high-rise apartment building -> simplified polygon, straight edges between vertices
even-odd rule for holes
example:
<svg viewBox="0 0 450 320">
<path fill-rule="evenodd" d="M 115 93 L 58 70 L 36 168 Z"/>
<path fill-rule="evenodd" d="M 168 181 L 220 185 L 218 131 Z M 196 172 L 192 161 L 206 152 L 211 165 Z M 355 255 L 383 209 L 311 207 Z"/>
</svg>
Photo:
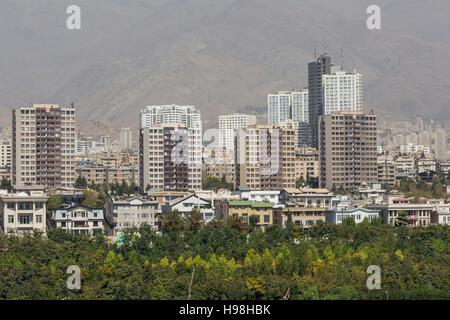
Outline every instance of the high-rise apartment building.
<svg viewBox="0 0 450 320">
<path fill-rule="evenodd" d="M 238 131 L 236 142 L 236 151 L 235 155 L 236 167 L 236 186 L 241 187 L 245 186 L 253 190 L 280 190 L 284 188 L 295 188 L 295 133 L 293 129 L 286 129 L 273 125 L 255 125 Z"/>
<path fill-rule="evenodd" d="M 149 187 L 160 190 L 197 190 L 202 188 L 202 125 L 200 112 L 193 106 L 164 105 L 166 106 L 147 106 L 140 114 L 140 183 L 143 190 Z"/>
<path fill-rule="evenodd" d="M 0 168 L 11 168 L 12 159 L 11 142 L 7 140 L 2 140 L 4 141 L 0 141 Z"/>
<path fill-rule="evenodd" d="M 232 152 L 234 151 L 235 133 L 237 129 L 244 129 L 251 125 L 256 125 L 256 115 L 249 115 L 234 113 L 236 114 L 224 115 L 219 115 L 219 148 Z"/>
<path fill-rule="evenodd" d="M 437 129 L 435 132 L 435 154 L 438 159 L 443 160 L 447 160 L 448 158 L 447 152 L 448 148 L 447 133 L 446 129 Z"/>
<path fill-rule="evenodd" d="M 353 190 L 359 188 L 364 182 L 368 185 L 376 183 L 378 178 L 377 167 L 377 117 L 372 113 L 368 114 L 364 114 L 360 112 L 337 112 L 326 115 L 320 116 L 319 121 L 319 151 L 320 173 L 320 184 L 328 189 L 341 187 L 347 190 Z"/>
<path fill-rule="evenodd" d="M 333 66 L 330 74 L 325 74 L 322 76 L 323 86 L 323 114 L 330 114 L 331 112 L 346 111 L 362 111 L 363 104 L 362 81 L 362 74 L 356 73 L 356 69 L 351 73 L 346 72 Z"/>
<path fill-rule="evenodd" d="M 331 73 L 331 59 L 326 53 L 319 56 L 318 60 L 308 63 L 308 78 L 309 100 L 309 118 L 310 146 L 314 148 L 318 149 L 318 122 L 319 116 L 324 114 L 323 97 L 323 76 Z"/>
<path fill-rule="evenodd" d="M 12 184 L 16 186 L 35 185 L 43 185 L 47 187 L 73 187 L 75 180 L 75 156 L 76 152 L 75 121 L 75 109 L 73 105 L 69 107 L 61 107 L 49 104 L 36 104 L 30 107 L 23 107 L 12 110 Z"/>
<path fill-rule="evenodd" d="M 128 128 L 122 127 L 120 131 L 120 143 L 119 141 L 121 151 L 130 151 L 132 148 L 132 133 L 130 129 L 131 128 Z"/>
<path fill-rule="evenodd" d="M 268 123 L 272 125 L 276 125 L 292 121 L 298 122 L 296 138 L 297 138 L 297 146 L 305 146 L 308 144 L 309 134 L 308 136 L 309 119 L 308 89 L 305 89 L 297 91 L 279 91 L 278 94 L 268 94 Z"/>
<path fill-rule="evenodd" d="M 187 127 L 197 128 L 202 127 L 201 118 L 200 112 L 193 106 L 165 105 L 155 105 L 151 106 L 148 106 L 140 112 L 140 128 L 150 127 L 155 124 L 166 123 L 178 123 L 182 124 Z"/>
<path fill-rule="evenodd" d="M 198 190 L 202 189 L 202 143 L 201 128 L 193 128 L 177 123 L 172 124 L 168 123 L 154 125 L 140 129 L 140 184 L 142 189 L 173 190 L 181 191 Z"/>
</svg>

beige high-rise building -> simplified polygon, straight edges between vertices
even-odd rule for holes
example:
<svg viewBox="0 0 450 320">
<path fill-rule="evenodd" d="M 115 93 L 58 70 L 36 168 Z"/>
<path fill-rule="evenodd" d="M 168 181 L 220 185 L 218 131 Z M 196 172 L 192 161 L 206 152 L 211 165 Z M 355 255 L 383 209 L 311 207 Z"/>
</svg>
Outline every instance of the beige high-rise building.
<svg viewBox="0 0 450 320">
<path fill-rule="evenodd" d="M 130 128 L 128 128 L 122 127 L 120 133 L 120 143 L 119 141 L 121 151 L 130 151 L 132 148 L 132 132 Z"/>
<path fill-rule="evenodd" d="M 6 140 L 2 140 L 4 141 L 0 141 L 0 168 L 11 168 L 12 160 L 11 142 Z"/>
<path fill-rule="evenodd" d="M 75 157 L 76 153 L 75 118 L 75 109 L 73 105 L 64 108 L 57 105 L 45 104 L 35 104 L 30 107 L 23 107 L 12 110 L 12 184 L 18 187 L 29 185 L 42 185 L 48 187 L 73 187 L 75 180 Z"/>
<path fill-rule="evenodd" d="M 328 189 L 332 189 L 333 185 L 337 188 L 342 187 L 347 190 L 353 190 L 359 188 L 364 182 L 369 185 L 377 182 L 377 117 L 372 112 L 369 114 L 364 114 L 360 112 L 339 112 L 326 115 L 320 116 L 319 123 L 319 150 L 320 172 L 320 184 Z"/>
<path fill-rule="evenodd" d="M 437 129 L 435 133 L 435 154 L 438 159 L 443 160 L 447 160 L 448 158 L 447 151 L 448 149 L 447 132 L 445 129 Z"/>
<path fill-rule="evenodd" d="M 140 186 L 145 192 L 148 187 L 159 190 L 185 191 L 200 190 L 202 187 L 202 144 L 201 127 L 188 127 L 179 123 L 154 124 L 153 126 L 140 129 Z"/>
<path fill-rule="evenodd" d="M 296 179 L 302 177 L 305 182 L 311 178 L 318 178 L 320 173 L 319 158 L 317 150 L 313 148 L 296 148 L 295 173 Z"/>
<path fill-rule="evenodd" d="M 236 185 L 241 187 L 246 186 L 253 190 L 280 190 L 284 188 L 295 188 L 295 130 L 286 128 L 281 128 L 275 125 L 255 125 L 239 131 L 237 135 L 236 154 Z"/>
</svg>

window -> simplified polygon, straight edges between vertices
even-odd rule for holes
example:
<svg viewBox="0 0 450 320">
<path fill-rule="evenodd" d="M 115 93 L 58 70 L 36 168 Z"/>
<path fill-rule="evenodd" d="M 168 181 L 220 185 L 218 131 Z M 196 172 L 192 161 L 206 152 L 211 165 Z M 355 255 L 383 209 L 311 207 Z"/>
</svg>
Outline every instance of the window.
<svg viewBox="0 0 450 320">
<path fill-rule="evenodd" d="M 19 210 L 33 210 L 33 204 L 28 202 L 26 203 L 19 203 Z"/>
<path fill-rule="evenodd" d="M 264 221 L 265 223 L 269 223 L 270 221 L 270 215 L 264 215 Z"/>
<path fill-rule="evenodd" d="M 42 223 L 42 215 L 36 215 L 36 223 Z"/>
<path fill-rule="evenodd" d="M 30 216 L 26 215 L 21 215 L 20 217 L 19 215 L 19 220 L 20 224 L 30 224 L 32 220 Z"/>
<path fill-rule="evenodd" d="M 13 210 L 15 209 L 15 203 L 8 203 L 7 208 Z"/>
<path fill-rule="evenodd" d="M 66 227 L 66 222 L 61 222 L 61 227 Z"/>
<path fill-rule="evenodd" d="M 94 221 L 93 224 L 94 227 L 98 227 L 98 221 Z"/>
<path fill-rule="evenodd" d="M 8 223 L 14 223 L 14 216 L 12 215 L 8 215 Z M 444 218 L 445 220 L 445 217 Z"/>
<path fill-rule="evenodd" d="M 44 208 L 43 207 L 43 203 L 37 203 L 36 202 L 35 207 L 36 210 Z"/>
</svg>

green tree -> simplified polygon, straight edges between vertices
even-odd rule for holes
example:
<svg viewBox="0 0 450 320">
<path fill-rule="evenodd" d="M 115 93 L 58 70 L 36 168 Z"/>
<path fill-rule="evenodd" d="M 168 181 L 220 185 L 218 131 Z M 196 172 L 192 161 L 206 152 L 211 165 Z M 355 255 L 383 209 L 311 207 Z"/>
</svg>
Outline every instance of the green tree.
<svg viewBox="0 0 450 320">
<path fill-rule="evenodd" d="M 87 182 L 85 178 L 83 176 L 79 175 L 76 180 L 75 183 L 74 187 L 78 189 L 85 189 L 87 186 Z"/>
<path fill-rule="evenodd" d="M 102 208 L 104 205 L 104 200 L 100 199 L 99 197 L 100 193 L 94 190 L 85 190 L 83 191 L 84 199 L 82 205 L 87 207 L 94 208 Z"/>
<path fill-rule="evenodd" d="M 252 214 L 249 218 L 249 222 L 250 230 L 254 231 L 259 223 L 260 221 L 260 217 L 259 215 Z"/>
<path fill-rule="evenodd" d="M 52 214 L 53 210 L 57 209 L 62 207 L 62 200 L 61 196 L 53 194 L 50 194 L 48 199 L 46 209 L 47 207 L 47 214 Z"/>
<path fill-rule="evenodd" d="M 183 227 L 183 221 L 177 209 L 172 211 L 168 212 L 165 218 L 163 219 L 162 224 L 162 231 L 165 233 L 179 232 L 182 231 Z"/>
<path fill-rule="evenodd" d="M 303 176 L 301 176 L 297 179 L 296 180 L 296 187 L 297 189 L 303 187 L 305 183 Z"/>
<path fill-rule="evenodd" d="M 203 215 L 198 208 L 193 208 L 187 217 L 187 220 L 188 228 L 191 232 L 196 233 L 201 229 L 203 222 Z"/>
<path fill-rule="evenodd" d="M 11 181 L 10 180 L 5 178 L 4 176 L 1 181 L 1 185 L 0 188 L 5 190 L 9 190 L 7 191 L 10 192 L 12 188 L 11 183 Z"/>
<path fill-rule="evenodd" d="M 397 217 L 394 222 L 396 226 L 405 226 L 410 224 L 410 220 L 408 219 L 408 215 L 406 211 L 402 210 L 401 209 L 398 213 Z"/>
</svg>

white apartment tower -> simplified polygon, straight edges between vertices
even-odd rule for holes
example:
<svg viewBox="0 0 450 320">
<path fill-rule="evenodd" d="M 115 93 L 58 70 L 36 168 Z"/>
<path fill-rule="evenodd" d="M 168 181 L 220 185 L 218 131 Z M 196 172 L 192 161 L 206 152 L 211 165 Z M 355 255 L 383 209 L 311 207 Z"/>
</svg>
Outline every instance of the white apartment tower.
<svg viewBox="0 0 450 320">
<path fill-rule="evenodd" d="M 256 115 L 248 115 L 235 113 L 230 115 L 219 115 L 219 149 L 225 149 L 229 152 L 234 152 L 235 136 L 236 130 L 244 129 L 251 125 L 256 125 Z"/>
<path fill-rule="evenodd" d="M 324 74 L 322 78 L 323 92 L 324 114 L 329 114 L 333 112 L 346 111 L 355 111 L 357 112 L 362 111 L 363 104 L 362 81 L 362 75 L 358 73 L 354 69 L 353 73 L 350 73 L 340 70 L 333 66 L 331 74 Z"/>
<path fill-rule="evenodd" d="M 297 139 L 297 146 L 304 146 L 308 144 L 309 116 L 309 102 L 308 89 L 305 88 L 298 91 L 279 91 L 278 94 L 268 94 L 268 123 L 272 125 L 287 123 L 294 121 L 298 123 L 297 129 L 298 131 L 296 135 Z"/>
<path fill-rule="evenodd" d="M 76 152 L 75 121 L 75 109 L 73 104 L 69 107 L 61 107 L 49 104 L 35 104 L 30 107 L 23 107 L 12 110 L 12 184 L 17 187 L 29 185 L 43 185 L 47 187 L 73 187 L 75 180 L 75 156 Z"/>
<path fill-rule="evenodd" d="M 151 106 L 148 106 L 140 112 L 140 128 L 150 127 L 155 124 L 168 123 L 179 123 L 184 125 L 187 127 L 200 128 L 202 127 L 201 118 L 200 112 L 193 106 L 165 105 L 155 105 Z"/>
</svg>

